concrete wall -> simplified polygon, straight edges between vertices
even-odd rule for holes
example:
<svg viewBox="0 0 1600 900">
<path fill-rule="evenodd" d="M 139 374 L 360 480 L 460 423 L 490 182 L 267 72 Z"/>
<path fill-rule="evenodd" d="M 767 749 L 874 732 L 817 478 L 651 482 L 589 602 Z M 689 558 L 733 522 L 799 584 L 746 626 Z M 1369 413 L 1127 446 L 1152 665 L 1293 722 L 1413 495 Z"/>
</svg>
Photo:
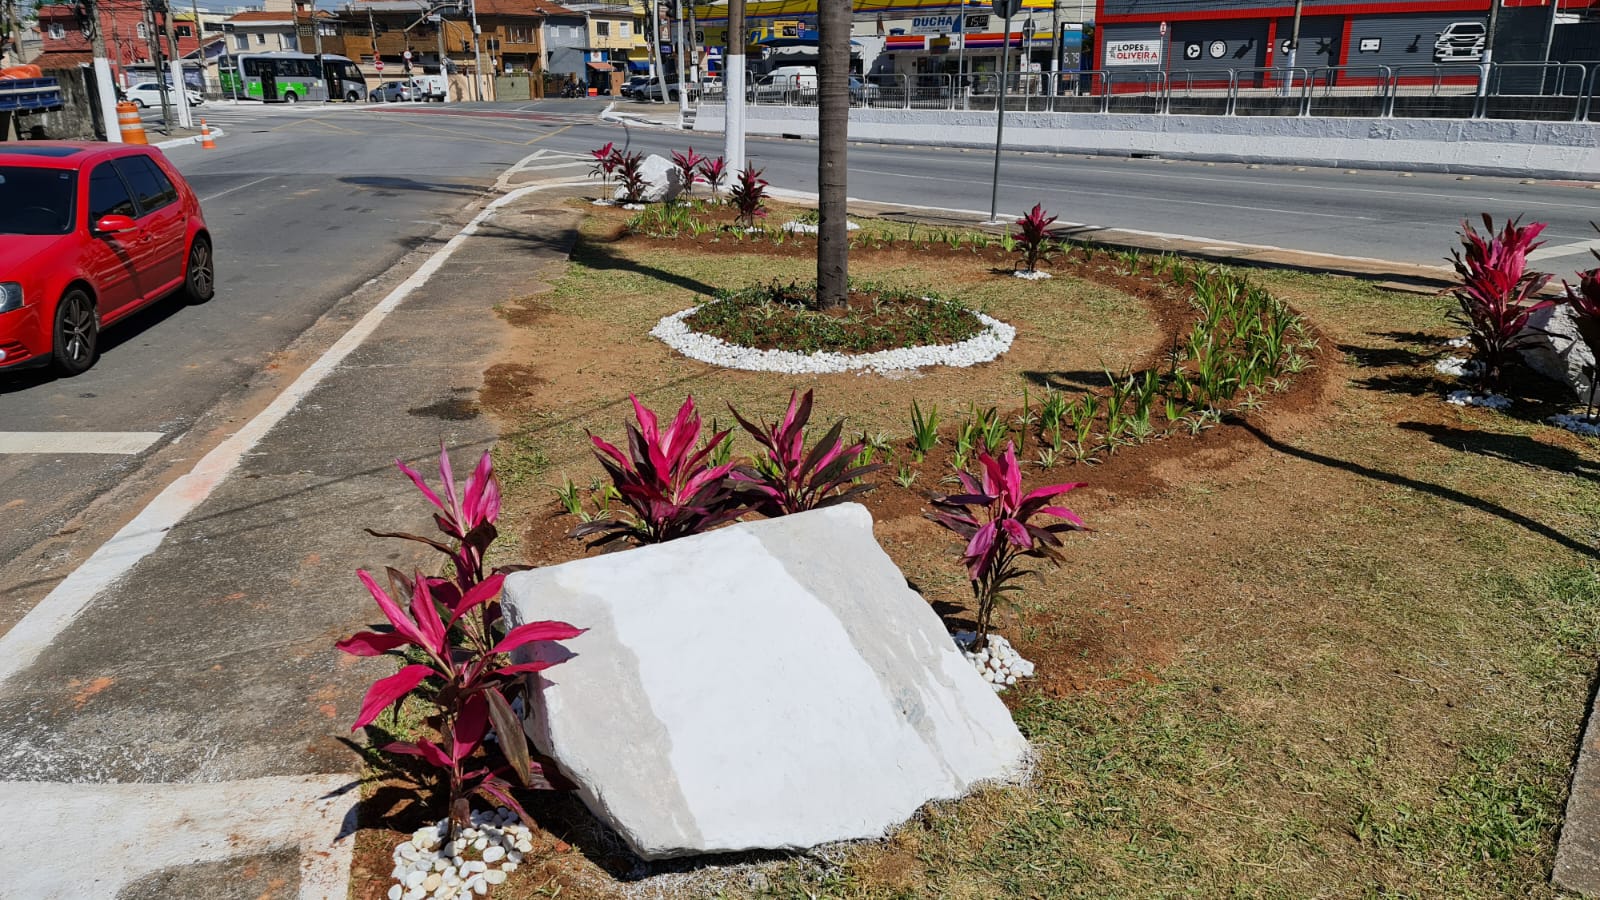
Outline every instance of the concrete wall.
<svg viewBox="0 0 1600 900">
<path fill-rule="evenodd" d="M 41 126 L 47 138 L 57 140 L 94 140 L 98 138 L 96 123 L 96 106 L 91 85 L 91 71 L 83 66 L 69 69 L 47 70 L 42 74 L 59 80 L 61 87 L 63 105 L 62 109 L 41 113 L 34 113 L 17 117 L 16 128 L 19 133 L 25 133 L 35 126 Z"/>
<path fill-rule="evenodd" d="M 1600 124 L 1494 120 L 1369 118 L 1262 117 L 1009 112 L 1004 130 L 1009 149 L 1098 153 L 1114 155 L 1147 154 L 1176 158 L 1382 168 L 1592 180 L 1600 170 Z M 995 128 L 994 112 L 851 109 L 850 139 L 925 145 L 933 134 L 943 146 L 993 147 Z M 746 107 L 747 134 L 817 136 L 816 109 L 750 106 Z M 694 123 L 695 130 L 717 132 L 723 129 L 724 111 L 720 104 L 701 104 Z"/>
</svg>

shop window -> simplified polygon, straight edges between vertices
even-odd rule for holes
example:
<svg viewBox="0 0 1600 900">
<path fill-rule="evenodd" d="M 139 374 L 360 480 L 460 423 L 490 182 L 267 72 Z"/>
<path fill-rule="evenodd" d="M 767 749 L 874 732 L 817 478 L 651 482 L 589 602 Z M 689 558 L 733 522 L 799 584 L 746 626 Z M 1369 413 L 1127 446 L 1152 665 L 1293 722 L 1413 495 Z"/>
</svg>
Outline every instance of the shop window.
<svg viewBox="0 0 1600 900">
<path fill-rule="evenodd" d="M 597 37 L 610 37 L 610 23 L 606 22 L 597 22 L 595 24 Z"/>
</svg>

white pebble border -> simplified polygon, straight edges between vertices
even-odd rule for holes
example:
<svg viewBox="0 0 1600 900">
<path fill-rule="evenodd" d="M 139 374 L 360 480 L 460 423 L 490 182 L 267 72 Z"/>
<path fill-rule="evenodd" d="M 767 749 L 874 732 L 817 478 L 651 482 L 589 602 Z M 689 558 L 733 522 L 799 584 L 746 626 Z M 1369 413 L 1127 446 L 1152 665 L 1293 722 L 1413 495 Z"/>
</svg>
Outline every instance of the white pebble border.
<svg viewBox="0 0 1600 900">
<path fill-rule="evenodd" d="M 1503 410 L 1509 408 L 1512 404 L 1512 399 L 1496 394 L 1481 394 L 1466 390 L 1458 390 L 1450 393 L 1445 399 L 1452 405 L 1481 407 L 1496 410 Z"/>
<path fill-rule="evenodd" d="M 817 234 L 819 231 L 819 225 L 794 221 L 788 221 L 781 228 L 787 232 L 803 234 Z M 854 231 L 859 230 L 860 226 L 855 222 L 847 221 L 847 231 Z"/>
<path fill-rule="evenodd" d="M 615 200 L 603 198 L 591 200 L 592 205 L 600 207 L 608 207 L 617 205 Z"/>
<path fill-rule="evenodd" d="M 1600 416 L 1592 416 L 1580 414 L 1560 414 L 1547 418 L 1548 423 L 1582 436 L 1593 437 L 1600 437 Z"/>
<path fill-rule="evenodd" d="M 966 367 L 993 360 L 1009 350 L 1016 334 L 1015 327 L 978 312 L 972 312 L 986 328 L 972 338 L 952 344 L 899 348 L 859 354 L 820 352 L 809 354 L 774 349 L 768 350 L 735 345 L 715 337 L 692 330 L 684 321 L 703 307 L 696 306 L 662 318 L 649 334 L 691 359 L 731 369 L 790 374 L 821 374 L 863 370 L 879 374 L 936 365 Z"/>
<path fill-rule="evenodd" d="M 1467 335 L 1446 340 L 1446 345 L 1451 348 L 1456 349 L 1466 348 L 1471 346 L 1471 340 Z"/>
<path fill-rule="evenodd" d="M 643 210 L 647 208 L 645 204 L 633 203 L 622 203 L 621 208 L 628 210 Z"/>
<path fill-rule="evenodd" d="M 1020 679 L 1034 676 L 1034 664 L 1022 657 L 1003 636 L 990 634 L 985 650 L 975 651 L 971 649 L 977 635 L 970 631 L 961 631 L 951 635 L 964 656 L 997 693 L 1014 684 Z"/>
<path fill-rule="evenodd" d="M 490 886 L 502 884 L 532 850 L 532 833 L 511 810 L 501 808 L 491 812 L 472 811 L 471 826 L 461 830 L 455 842 L 443 842 L 448 833 L 448 819 L 419 829 L 410 840 L 399 845 L 393 852 L 395 884 L 386 892 L 389 900 L 468 900 L 487 894 Z"/>
<path fill-rule="evenodd" d="M 1462 357 L 1448 356 L 1435 362 L 1434 368 L 1438 373 L 1454 377 L 1474 377 L 1481 373 L 1483 367 L 1481 362 Z"/>
<path fill-rule="evenodd" d="M 1014 277 L 1032 281 L 1036 281 L 1049 279 L 1053 277 L 1051 273 L 1041 270 L 1016 270 L 1012 273 Z"/>
</svg>

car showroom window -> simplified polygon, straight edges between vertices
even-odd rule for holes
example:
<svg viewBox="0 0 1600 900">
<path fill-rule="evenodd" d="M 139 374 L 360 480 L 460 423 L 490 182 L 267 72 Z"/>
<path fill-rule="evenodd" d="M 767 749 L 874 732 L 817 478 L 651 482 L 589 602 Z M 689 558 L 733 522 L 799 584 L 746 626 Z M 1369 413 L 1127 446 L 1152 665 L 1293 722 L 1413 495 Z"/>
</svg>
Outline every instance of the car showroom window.
<svg viewBox="0 0 1600 900">
<path fill-rule="evenodd" d="M 132 199 L 123 181 L 111 163 L 103 163 L 96 167 L 90 177 L 89 190 L 90 225 L 107 215 L 122 215 L 132 217 L 138 214 Z"/>
<path fill-rule="evenodd" d="M 137 199 L 142 212 L 148 214 L 177 200 L 177 190 L 152 161 L 142 155 L 117 159 L 116 164 L 123 174 Z"/>
</svg>

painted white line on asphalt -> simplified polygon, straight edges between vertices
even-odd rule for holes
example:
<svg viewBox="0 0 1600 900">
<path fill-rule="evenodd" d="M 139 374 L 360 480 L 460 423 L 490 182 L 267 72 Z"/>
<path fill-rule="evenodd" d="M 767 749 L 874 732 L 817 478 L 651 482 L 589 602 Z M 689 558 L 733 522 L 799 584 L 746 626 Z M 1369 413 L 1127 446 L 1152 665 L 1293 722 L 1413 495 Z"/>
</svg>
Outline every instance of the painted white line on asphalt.
<svg viewBox="0 0 1600 900">
<path fill-rule="evenodd" d="M 16 851 L 0 853 L 0 880 L 7 896 L 50 898 L 115 898 L 125 886 L 167 868 L 215 862 L 298 847 L 301 900 L 342 898 L 348 895 L 354 828 L 346 828 L 357 786 L 348 775 L 307 775 L 215 783 L 72 784 L 0 781 L 0 807 L 28 815 L 30 840 L 73 849 L 56 864 L 44 864 L 34 855 Z"/>
<path fill-rule="evenodd" d="M 1199 236 L 1141 230 L 1122 227 L 1058 221 L 1057 226 L 1068 228 L 1083 228 L 1098 231 L 1111 231 L 1145 237 L 1208 244 L 1224 245 L 1230 250 L 1240 250 L 1295 253 L 1304 256 L 1340 261 L 1358 262 L 1418 269 L 1434 269 L 1447 274 L 1452 269 L 1441 265 L 1429 265 L 1366 257 L 1343 255 L 1269 245 L 1253 244 Z M 980 219 L 988 219 L 988 211 L 887 202 L 860 198 L 848 198 L 848 202 L 895 206 L 899 208 L 975 216 Z M 773 187 L 768 187 L 768 193 L 775 198 L 817 203 L 817 193 Z M 1001 212 L 1001 219 L 1014 218 L 1021 214 Z"/>
<path fill-rule="evenodd" d="M 1542 247 L 1528 254 L 1528 260 L 1541 260 L 1582 254 L 1586 255 L 1593 250 L 1600 250 L 1600 239 Z"/>
<path fill-rule="evenodd" d="M 411 293 L 427 282 L 495 210 L 527 193 L 584 182 L 547 182 L 518 188 L 493 201 L 415 271 L 373 307 L 260 412 L 202 457 L 190 471 L 170 483 L 138 514 L 52 590 L 0 639 L 0 685 L 28 667 L 92 600 L 160 546 L 167 532 L 198 506 L 231 473 L 246 453 L 282 420 L 385 320 Z"/>
<path fill-rule="evenodd" d="M 205 203 L 217 198 L 261 183 L 271 179 L 276 176 L 268 175 L 240 185 L 223 190 L 199 199 L 201 203 Z"/>
<path fill-rule="evenodd" d="M 135 454 L 141 452 L 163 436 L 162 432 L 0 432 L 0 455 L 15 454 Z"/>
</svg>

